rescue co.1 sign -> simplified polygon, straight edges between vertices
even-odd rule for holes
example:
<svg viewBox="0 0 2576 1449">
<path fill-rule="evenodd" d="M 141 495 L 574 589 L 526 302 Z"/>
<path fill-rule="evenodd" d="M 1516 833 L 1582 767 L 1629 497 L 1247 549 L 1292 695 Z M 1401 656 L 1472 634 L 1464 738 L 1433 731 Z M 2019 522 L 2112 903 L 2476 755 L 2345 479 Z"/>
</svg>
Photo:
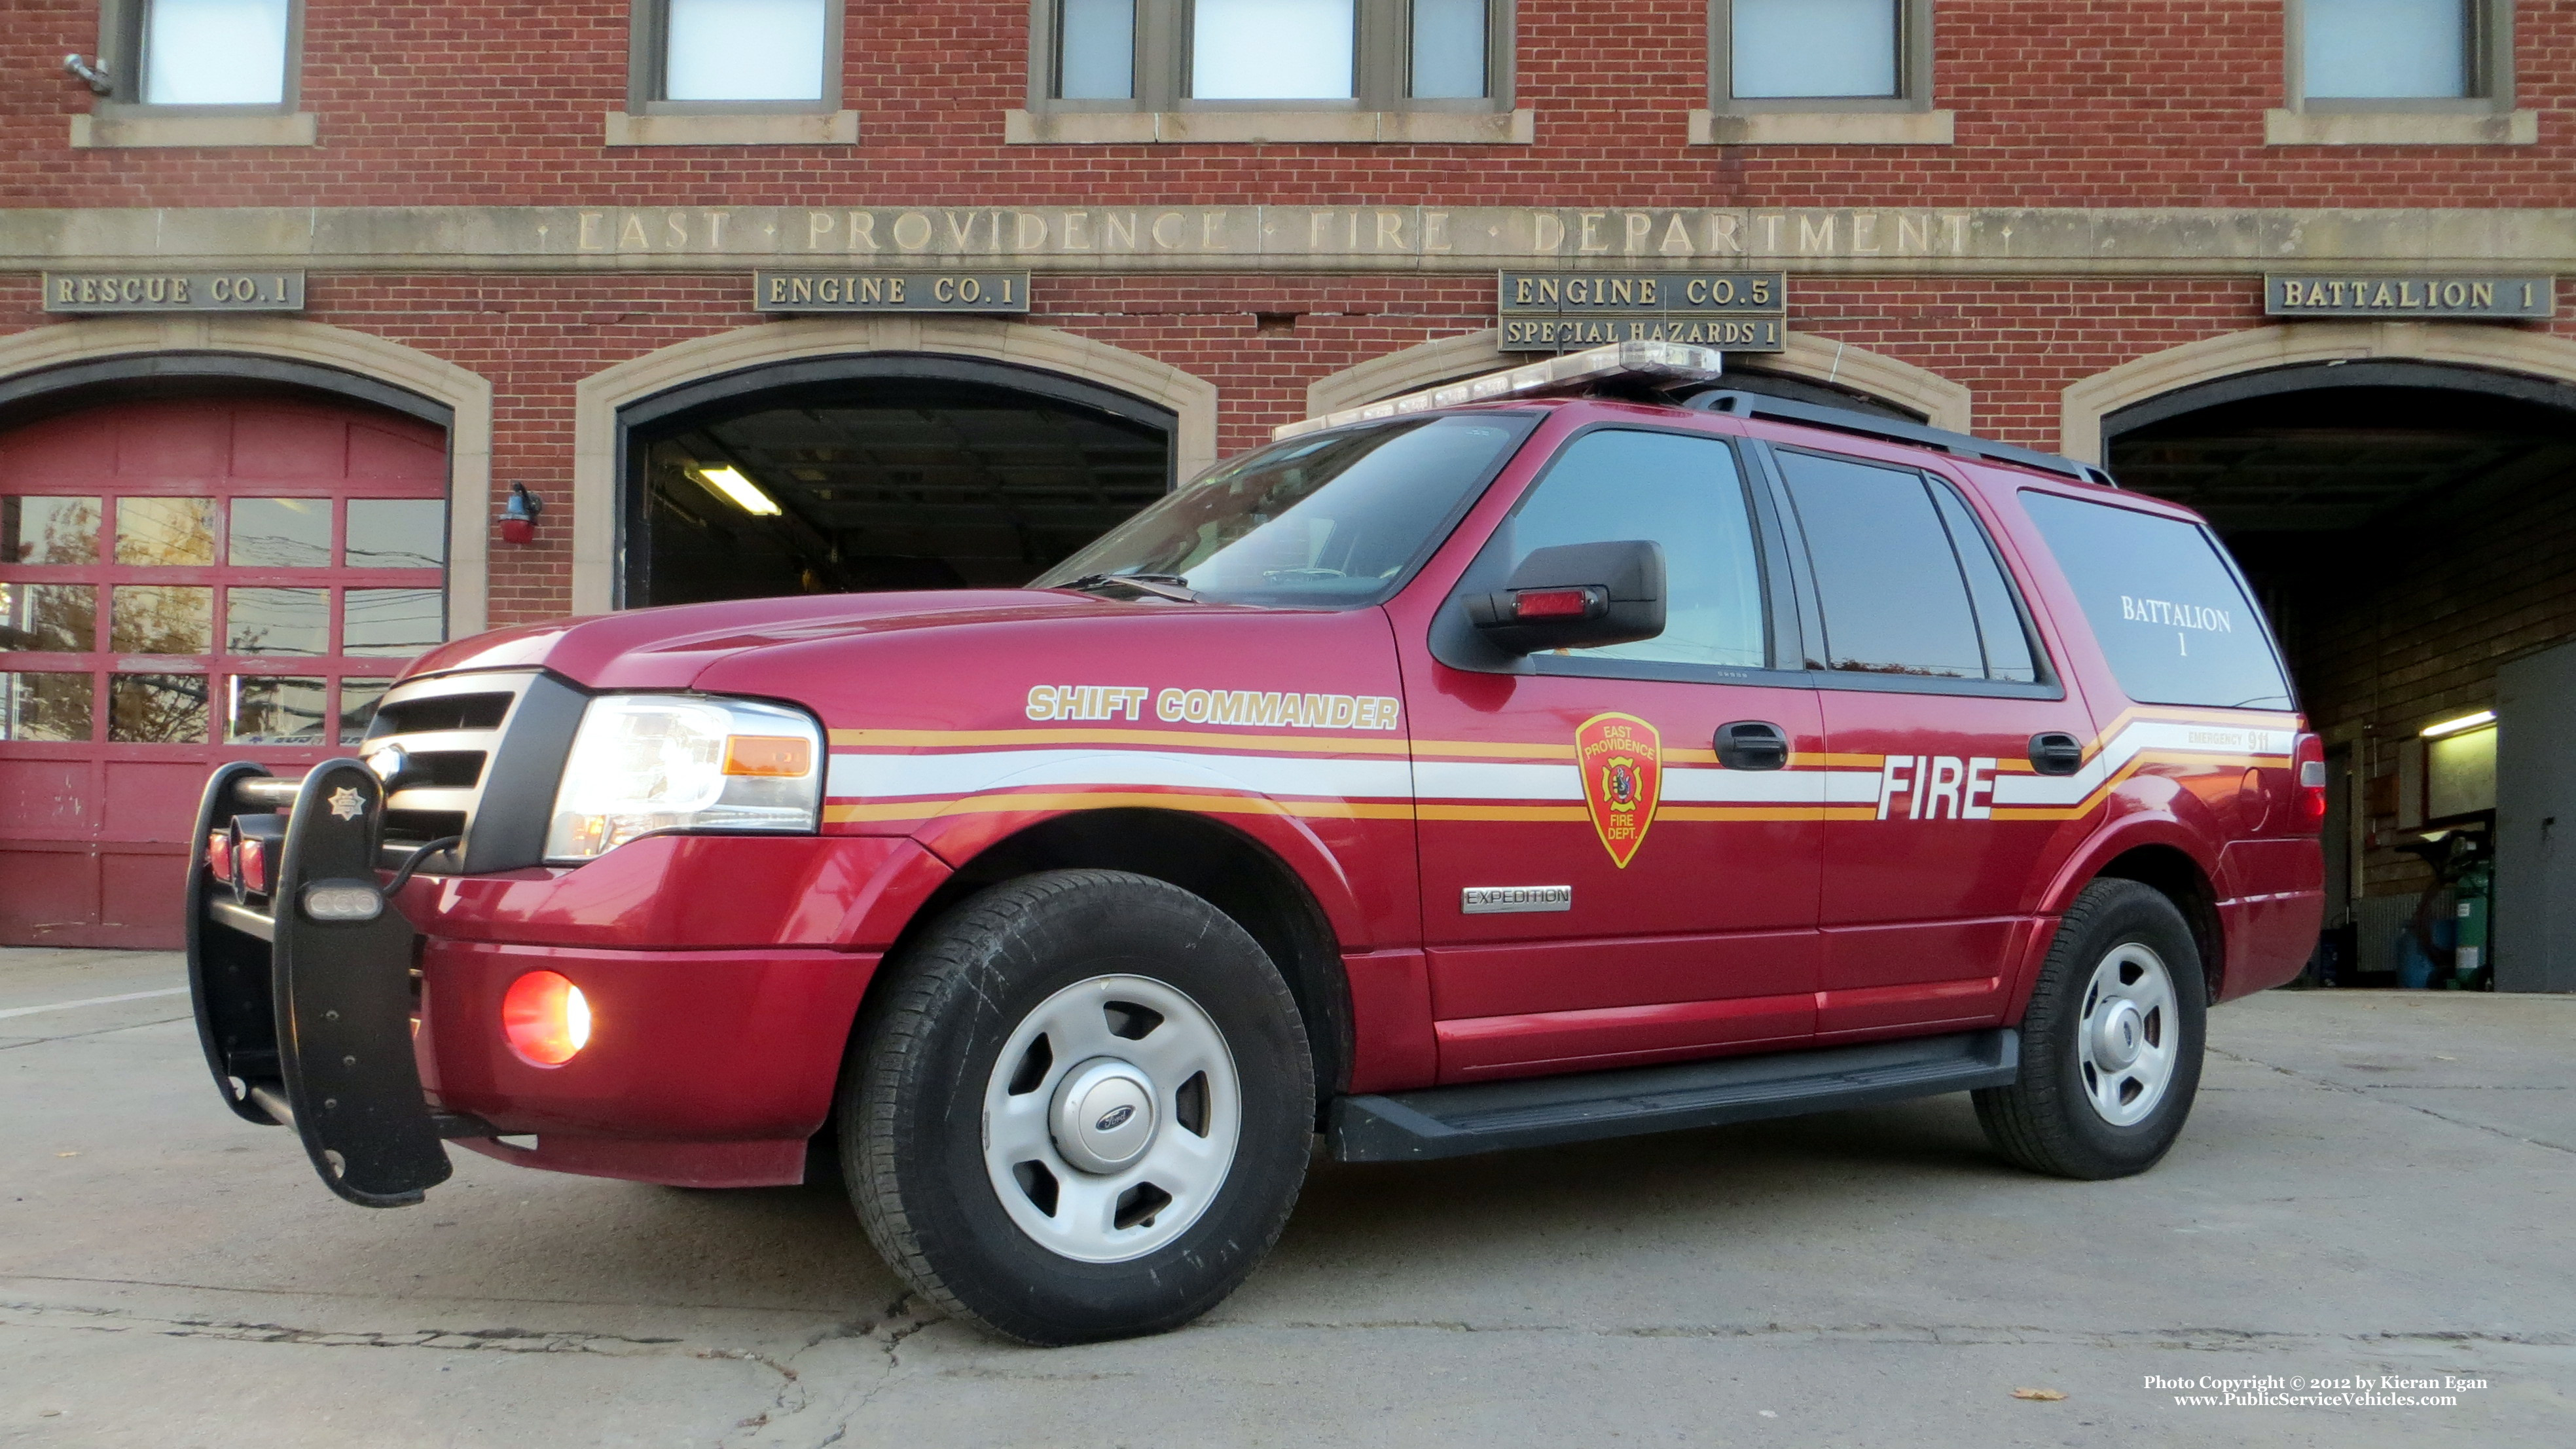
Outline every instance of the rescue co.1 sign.
<svg viewBox="0 0 2576 1449">
<path fill-rule="evenodd" d="M 1612 272 L 1530 272 L 1506 270 L 1498 273 L 1498 329 L 1501 351 L 1565 351 L 1629 341 L 1665 341 L 1752 352 L 1777 352 L 1786 349 L 1786 276 L 1782 272 L 1698 271 Z"/>
<path fill-rule="evenodd" d="M 1029 311 L 1029 276 L 1028 271 L 760 271 L 754 273 L 754 306 L 764 312 L 937 312 L 1021 315 Z"/>
<path fill-rule="evenodd" d="M 305 276 L 302 271 L 270 272 L 105 272 L 47 273 L 43 275 L 43 310 L 50 313 L 296 312 L 304 308 Z"/>
</svg>

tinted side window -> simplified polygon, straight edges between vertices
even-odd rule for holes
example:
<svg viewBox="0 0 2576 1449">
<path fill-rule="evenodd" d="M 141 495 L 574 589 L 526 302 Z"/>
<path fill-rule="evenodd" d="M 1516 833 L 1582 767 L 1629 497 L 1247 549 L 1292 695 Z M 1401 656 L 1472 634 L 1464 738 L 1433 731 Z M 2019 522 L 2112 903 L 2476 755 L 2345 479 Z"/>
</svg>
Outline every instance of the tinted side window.
<svg viewBox="0 0 2576 1449">
<path fill-rule="evenodd" d="M 1987 677 L 2010 682 L 2035 682 L 2038 676 L 2031 645 L 2015 595 L 1987 534 L 1952 487 L 1936 482 L 1930 486 L 1967 580 L 1986 659 Z"/>
<path fill-rule="evenodd" d="M 1513 518 L 1512 558 L 1516 561 L 1538 548 L 1581 543 L 1652 539 L 1664 549 L 1667 571 L 1667 628 L 1657 639 L 1571 652 L 1579 656 L 1761 668 L 1767 664 L 1765 615 L 1756 548 L 1741 475 L 1731 446 L 1714 439 L 1658 432 L 1603 430 L 1580 435 L 1561 452 Z"/>
<path fill-rule="evenodd" d="M 1987 678 L 1986 651 L 1959 559 L 1924 477 L 1913 471 L 1782 450 L 1777 456 L 1803 533 L 1818 591 L 1828 669 L 1871 673 L 1977 679 Z"/>
<path fill-rule="evenodd" d="M 2224 707 L 2287 708 L 2291 703 L 2285 677 L 2260 620 L 2207 531 L 2192 524 L 2106 504 L 2033 491 L 2021 495 L 2072 587 L 2123 691 L 2136 702 Z"/>
</svg>

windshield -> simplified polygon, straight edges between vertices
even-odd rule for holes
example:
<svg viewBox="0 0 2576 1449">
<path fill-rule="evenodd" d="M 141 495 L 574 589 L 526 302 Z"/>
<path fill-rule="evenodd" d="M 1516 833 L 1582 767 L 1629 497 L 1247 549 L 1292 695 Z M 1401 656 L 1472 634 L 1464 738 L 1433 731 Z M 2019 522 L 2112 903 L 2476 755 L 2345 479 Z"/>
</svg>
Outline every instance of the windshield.
<svg viewBox="0 0 2576 1449">
<path fill-rule="evenodd" d="M 1376 604 L 1393 594 L 1538 421 L 1531 414 L 1481 413 L 1377 422 L 1300 436 L 1221 465 L 1147 509 L 1033 582 L 1035 588 L 1075 586 L 1103 577 L 1137 576 L 1182 583 L 1201 599 L 1231 603 L 1339 608 Z"/>
</svg>

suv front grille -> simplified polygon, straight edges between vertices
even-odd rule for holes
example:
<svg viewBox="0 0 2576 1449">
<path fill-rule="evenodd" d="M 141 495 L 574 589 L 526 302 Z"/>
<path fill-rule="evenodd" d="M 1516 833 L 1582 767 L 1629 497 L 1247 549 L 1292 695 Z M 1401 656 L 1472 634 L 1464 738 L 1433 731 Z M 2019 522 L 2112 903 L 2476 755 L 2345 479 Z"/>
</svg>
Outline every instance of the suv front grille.
<svg viewBox="0 0 2576 1449">
<path fill-rule="evenodd" d="M 540 864 L 546 819 L 586 697 L 542 672 L 433 675 L 399 684 L 383 700 L 360 748 L 364 756 L 396 744 L 410 757 L 405 779 L 387 798 L 382 864 L 392 869 L 429 841 L 461 835 L 463 846 L 441 850 L 423 862 L 424 874 L 475 874 Z"/>
</svg>

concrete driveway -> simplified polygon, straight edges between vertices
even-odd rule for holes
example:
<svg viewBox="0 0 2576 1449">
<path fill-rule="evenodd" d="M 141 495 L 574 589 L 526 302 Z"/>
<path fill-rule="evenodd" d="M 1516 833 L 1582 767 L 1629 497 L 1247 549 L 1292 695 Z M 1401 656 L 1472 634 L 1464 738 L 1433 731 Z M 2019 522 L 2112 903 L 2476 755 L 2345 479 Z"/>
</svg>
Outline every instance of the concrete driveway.
<svg viewBox="0 0 2576 1449">
<path fill-rule="evenodd" d="M 525 1172 L 458 1151 L 456 1177 L 417 1208 L 367 1213 L 328 1195 L 285 1133 L 232 1119 L 206 1083 L 173 956 L 102 952 L 0 951 L 0 1444 L 201 1446 L 494 1445 L 1968 1445 L 2563 1445 L 2576 1442 L 2576 999 L 2280 992 L 2218 1011 L 2201 1104 L 2176 1153 L 2147 1177 L 2103 1185 L 2037 1180 L 1987 1155 L 1964 1097 L 1796 1121 L 1430 1165 L 1358 1168 L 1319 1162 L 1279 1251 L 1243 1291 L 1200 1324 L 1160 1339 L 1054 1352 L 1004 1347 L 918 1309 L 874 1257 L 836 1190 L 697 1192 Z M 2381 1397 L 2454 1397 L 2455 1405 L 2181 1406 L 2202 1379 L 2367 1381 Z"/>
</svg>

